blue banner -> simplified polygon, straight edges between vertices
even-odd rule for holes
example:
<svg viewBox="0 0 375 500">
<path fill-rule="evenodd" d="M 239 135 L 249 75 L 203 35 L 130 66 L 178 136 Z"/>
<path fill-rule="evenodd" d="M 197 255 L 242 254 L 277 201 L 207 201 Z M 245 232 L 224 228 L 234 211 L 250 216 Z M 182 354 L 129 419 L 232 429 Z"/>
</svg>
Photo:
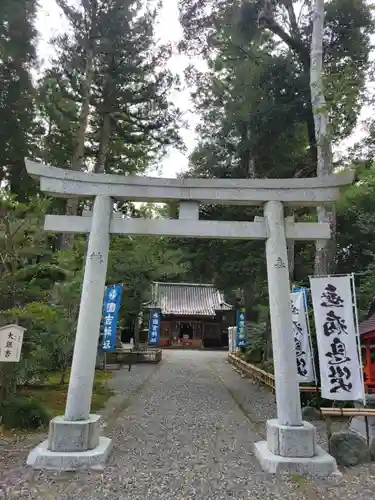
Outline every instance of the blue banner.
<svg viewBox="0 0 375 500">
<path fill-rule="evenodd" d="M 106 287 L 104 299 L 103 318 L 103 326 L 104 330 L 102 346 L 103 351 L 108 352 L 114 352 L 116 341 L 116 335 L 119 311 L 121 302 L 123 286 L 122 284 L 118 285 L 114 285 Z"/>
<path fill-rule="evenodd" d="M 160 312 L 158 311 L 151 311 L 150 314 L 149 324 L 148 339 L 148 344 L 151 345 L 159 345 L 160 343 Z"/>
<path fill-rule="evenodd" d="M 236 320 L 236 347 L 240 348 L 241 347 L 247 347 L 247 340 L 245 330 L 245 309 L 240 309 L 237 311 Z"/>
<path fill-rule="evenodd" d="M 305 287 L 295 287 L 293 286 L 292 292 L 298 292 L 302 291 L 303 292 L 304 304 L 305 310 L 307 310 L 309 293 L 309 289 Z"/>
</svg>

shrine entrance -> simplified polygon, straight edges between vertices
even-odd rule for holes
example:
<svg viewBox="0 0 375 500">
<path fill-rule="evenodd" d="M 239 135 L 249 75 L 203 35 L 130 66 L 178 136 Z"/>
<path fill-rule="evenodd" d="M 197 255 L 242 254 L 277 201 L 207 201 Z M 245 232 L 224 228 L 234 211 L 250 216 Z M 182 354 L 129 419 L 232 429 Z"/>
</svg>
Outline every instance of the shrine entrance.
<svg viewBox="0 0 375 500">
<path fill-rule="evenodd" d="M 296 373 L 295 343 L 293 333 L 287 248 L 287 240 L 319 240 L 331 238 L 329 224 L 297 222 L 284 216 L 284 206 L 301 207 L 306 206 L 333 205 L 340 195 L 340 188 L 352 183 L 354 175 L 351 171 L 321 178 L 265 179 L 170 179 L 88 173 L 66 170 L 26 161 L 27 173 L 40 180 L 40 189 L 49 195 L 68 198 L 94 199 L 93 212 L 84 216 L 46 215 L 45 230 L 53 232 L 76 233 L 89 233 L 89 238 L 77 331 L 65 415 L 51 420 L 49 439 L 30 453 L 27 463 L 35 468 L 47 468 L 73 469 L 103 466 L 110 452 L 112 440 L 100 436 L 100 416 L 90 414 L 92 390 L 108 258 L 110 234 L 250 240 L 255 239 L 265 240 L 276 392 L 277 418 L 267 421 L 267 440 L 254 444 L 254 451 L 264 470 L 274 473 L 282 469 L 290 472 L 329 475 L 336 470 L 336 461 L 316 445 L 316 428 L 302 420 L 299 386 Z M 132 201 L 179 202 L 179 219 L 127 219 L 113 211 L 113 201 L 119 199 Z M 255 205 L 263 207 L 264 217 L 257 217 L 253 222 L 225 221 L 207 221 L 199 219 L 199 204 L 238 205 Z"/>
<path fill-rule="evenodd" d="M 187 322 L 181 322 L 180 325 L 180 339 L 185 340 L 192 340 L 193 338 L 193 326 L 191 323 Z"/>
</svg>

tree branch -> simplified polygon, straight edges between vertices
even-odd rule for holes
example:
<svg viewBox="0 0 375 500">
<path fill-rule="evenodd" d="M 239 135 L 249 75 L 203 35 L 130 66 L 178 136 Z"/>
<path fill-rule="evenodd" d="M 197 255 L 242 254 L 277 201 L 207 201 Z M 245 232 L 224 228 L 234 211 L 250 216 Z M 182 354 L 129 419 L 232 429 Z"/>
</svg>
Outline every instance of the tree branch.
<svg viewBox="0 0 375 500">
<path fill-rule="evenodd" d="M 303 43 L 301 40 L 297 40 L 288 34 L 274 19 L 264 15 L 263 16 L 262 12 L 259 18 L 259 23 L 264 27 L 268 29 L 277 36 L 283 41 L 293 50 L 298 54 L 302 63 L 304 64 L 309 61 L 309 51 L 307 47 Z"/>
<path fill-rule="evenodd" d="M 287 10 L 289 20 L 291 28 L 291 32 L 293 36 L 296 40 L 301 40 L 300 32 L 297 21 L 293 5 L 293 0 L 282 0 L 281 2 Z"/>
</svg>

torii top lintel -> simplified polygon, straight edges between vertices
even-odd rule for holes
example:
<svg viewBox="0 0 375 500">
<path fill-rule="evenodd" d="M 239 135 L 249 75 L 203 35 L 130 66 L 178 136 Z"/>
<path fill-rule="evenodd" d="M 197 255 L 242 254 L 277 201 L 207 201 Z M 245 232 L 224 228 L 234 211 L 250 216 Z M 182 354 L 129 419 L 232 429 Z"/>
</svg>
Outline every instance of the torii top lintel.
<svg viewBox="0 0 375 500">
<path fill-rule="evenodd" d="M 261 205 L 268 201 L 279 201 L 291 206 L 316 206 L 322 204 L 333 204 L 339 197 L 341 188 L 351 184 L 354 179 L 354 172 L 348 171 L 319 178 L 265 179 L 215 179 L 193 178 L 176 179 L 89 173 L 62 169 L 26 160 L 26 167 L 29 174 L 35 178 L 39 178 L 41 191 L 54 196 L 68 198 L 89 198 L 98 195 L 107 195 L 117 199 L 124 199 L 134 201 L 153 201 L 158 202 L 175 201 L 193 201 L 210 204 L 229 205 Z"/>
</svg>

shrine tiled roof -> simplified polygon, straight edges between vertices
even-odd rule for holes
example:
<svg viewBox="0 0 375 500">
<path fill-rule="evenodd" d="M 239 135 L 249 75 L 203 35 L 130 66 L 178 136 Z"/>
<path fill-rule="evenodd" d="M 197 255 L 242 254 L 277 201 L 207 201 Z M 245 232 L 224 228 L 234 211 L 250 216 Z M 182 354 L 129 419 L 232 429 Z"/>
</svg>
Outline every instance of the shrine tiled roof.
<svg viewBox="0 0 375 500">
<path fill-rule="evenodd" d="M 375 314 L 372 316 L 360 323 L 359 328 L 360 335 L 362 335 L 368 333 L 375 332 Z"/>
<path fill-rule="evenodd" d="M 160 308 L 162 314 L 194 316 L 214 316 L 218 310 L 227 311 L 233 309 L 229 304 L 225 303 L 223 295 L 212 285 L 208 284 L 174 283 L 168 283 L 154 282 L 152 287 L 153 297 L 152 301 L 148 305 L 148 307 Z"/>
<path fill-rule="evenodd" d="M 373 297 L 372 300 L 366 319 L 360 323 L 359 327 L 359 331 L 360 335 L 365 335 L 363 334 L 374 332 L 375 330 L 375 297 Z"/>
</svg>

